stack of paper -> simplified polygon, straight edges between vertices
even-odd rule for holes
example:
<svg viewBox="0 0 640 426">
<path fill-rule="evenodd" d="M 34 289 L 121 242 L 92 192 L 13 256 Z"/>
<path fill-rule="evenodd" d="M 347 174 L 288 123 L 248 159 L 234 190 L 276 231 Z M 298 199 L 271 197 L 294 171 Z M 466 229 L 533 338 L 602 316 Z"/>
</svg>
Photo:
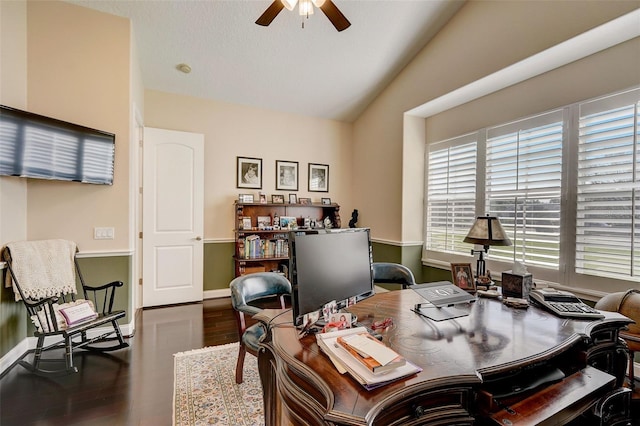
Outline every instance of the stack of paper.
<svg viewBox="0 0 640 426">
<path fill-rule="evenodd" d="M 421 369 L 408 361 L 394 368 L 379 373 L 375 373 L 367 368 L 363 363 L 355 358 L 350 352 L 337 342 L 338 337 L 356 336 L 363 333 L 367 333 L 366 327 L 358 327 L 333 332 L 318 334 L 316 335 L 318 344 L 331 360 L 341 374 L 347 372 L 364 387 L 367 389 L 373 389 L 412 375 L 421 371 Z"/>
</svg>

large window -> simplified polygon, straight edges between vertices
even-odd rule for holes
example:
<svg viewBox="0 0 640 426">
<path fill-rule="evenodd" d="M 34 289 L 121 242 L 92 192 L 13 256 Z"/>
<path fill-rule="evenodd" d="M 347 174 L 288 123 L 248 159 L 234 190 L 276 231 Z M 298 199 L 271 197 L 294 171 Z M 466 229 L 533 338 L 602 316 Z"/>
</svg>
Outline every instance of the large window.
<svg viewBox="0 0 640 426">
<path fill-rule="evenodd" d="M 428 223 L 425 241 L 428 249 L 437 251 L 452 252 L 468 251 L 470 245 L 462 242 L 462 240 L 475 220 L 477 142 L 470 137 L 461 137 L 453 140 L 434 145 L 429 152 L 428 157 L 427 219 Z"/>
<path fill-rule="evenodd" d="M 579 112 L 579 140 L 576 231 L 576 273 L 618 278 L 632 277 L 637 280 L 640 274 L 640 217 L 639 213 L 640 199 L 640 157 L 639 95 L 638 90 L 581 104 Z"/>
<path fill-rule="evenodd" d="M 563 275 L 605 277 L 640 281 L 640 88 L 573 105 L 510 123 L 483 129 L 470 135 L 430 144 L 428 148 L 425 225 L 425 247 L 428 252 L 442 252 L 469 256 L 470 244 L 461 243 L 476 215 L 488 214 L 499 217 L 514 246 L 490 248 L 490 258 L 510 264 L 517 261 Z"/>
</svg>

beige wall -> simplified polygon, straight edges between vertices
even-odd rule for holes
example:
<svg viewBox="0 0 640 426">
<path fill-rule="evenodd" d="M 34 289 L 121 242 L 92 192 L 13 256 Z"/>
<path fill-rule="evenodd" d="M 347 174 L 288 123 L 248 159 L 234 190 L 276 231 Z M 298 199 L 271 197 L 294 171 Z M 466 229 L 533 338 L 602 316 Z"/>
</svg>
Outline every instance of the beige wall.
<svg viewBox="0 0 640 426">
<path fill-rule="evenodd" d="M 130 48 L 131 31 L 129 20 L 66 3 L 54 1 L 30 1 L 27 6 L 28 10 L 27 50 L 28 58 L 28 111 L 115 133 L 116 137 L 115 175 L 113 186 L 34 180 L 28 180 L 27 206 L 28 239 L 63 238 L 75 240 L 83 251 L 129 250 L 129 194 Z M 93 240 L 93 227 L 115 227 L 115 240 Z"/>
<path fill-rule="evenodd" d="M 284 113 L 148 90 L 145 97 L 145 126 L 205 134 L 205 240 L 229 240 L 233 238 L 234 218 L 233 203 L 240 193 L 254 194 L 257 201 L 258 190 L 236 189 L 236 156 L 259 158 L 263 160 L 262 191 L 270 198 L 271 194 L 280 193 L 288 200 L 288 194 L 295 191 L 275 191 L 275 160 L 299 162 L 299 190 L 294 192 L 300 197 L 308 197 L 317 202 L 324 196 L 341 205 L 341 214 L 344 226 L 348 224 L 352 209 L 358 207 L 353 203 L 352 182 L 352 128 L 351 124 Z M 329 165 L 329 193 L 308 192 L 308 166 L 309 162 Z"/>
<path fill-rule="evenodd" d="M 577 1 L 565 2 L 525 1 L 470 1 L 460 10 L 437 36 L 416 57 L 354 123 L 354 185 L 354 200 L 362 209 L 375 238 L 391 241 L 402 241 L 422 238 L 416 234 L 417 227 L 397 220 L 408 213 L 402 211 L 404 205 L 416 209 L 422 203 L 423 183 L 415 178 L 417 170 L 423 162 L 423 151 L 413 143 L 407 147 L 403 135 L 403 113 L 411 109 L 546 49 L 639 7 L 639 1 Z M 573 84 L 572 94 L 582 94 L 589 83 L 574 75 L 563 75 L 557 84 L 563 87 L 569 83 Z M 452 126 L 461 129 L 467 127 L 468 117 L 458 116 Z M 491 103 L 476 112 L 483 117 L 499 106 Z M 628 76 L 638 69 L 623 68 L 615 73 L 616 77 L 622 73 Z M 376 188 L 377 196 L 372 196 L 370 187 Z M 552 97 L 558 95 L 557 91 L 546 94 Z M 519 105 L 529 105 L 519 99 Z M 410 220 L 419 221 L 415 214 Z M 379 208 L 382 200 L 385 208 Z"/>
</svg>

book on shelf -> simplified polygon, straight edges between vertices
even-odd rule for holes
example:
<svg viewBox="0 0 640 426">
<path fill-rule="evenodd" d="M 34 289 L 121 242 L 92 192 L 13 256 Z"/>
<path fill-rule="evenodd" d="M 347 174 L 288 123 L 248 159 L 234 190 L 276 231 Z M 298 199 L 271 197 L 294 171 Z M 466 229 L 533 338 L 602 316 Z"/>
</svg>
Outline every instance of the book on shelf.
<svg viewBox="0 0 640 426">
<path fill-rule="evenodd" d="M 423 370 L 405 359 L 404 364 L 383 372 L 374 373 L 367 367 L 353 356 L 349 351 L 337 342 L 338 337 L 368 333 L 365 327 L 357 327 L 337 331 L 325 333 L 320 333 L 316 335 L 317 342 L 322 351 L 327 355 L 340 374 L 344 374 L 348 372 L 352 377 L 366 389 L 371 390 L 411 376 Z"/>
<path fill-rule="evenodd" d="M 363 333 L 353 334 L 337 337 L 336 341 L 343 347 L 356 359 L 375 374 L 381 373 L 403 366 L 406 362 L 405 358 L 400 355 L 369 334 L 367 331 Z"/>
</svg>

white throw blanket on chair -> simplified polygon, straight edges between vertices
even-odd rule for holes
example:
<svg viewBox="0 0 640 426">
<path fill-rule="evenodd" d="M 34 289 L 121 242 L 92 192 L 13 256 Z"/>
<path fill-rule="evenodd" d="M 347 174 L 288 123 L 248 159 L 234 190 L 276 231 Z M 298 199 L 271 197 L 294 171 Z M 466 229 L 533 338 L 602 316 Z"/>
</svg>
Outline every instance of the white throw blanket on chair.
<svg viewBox="0 0 640 426">
<path fill-rule="evenodd" d="M 22 291 L 25 297 L 36 299 L 58 295 L 62 293 L 77 293 L 76 286 L 75 268 L 74 259 L 76 251 L 76 246 L 75 242 L 59 239 L 53 240 L 29 241 L 12 242 L 7 244 L 11 254 L 11 266 Z M 14 285 L 15 301 L 21 300 L 20 295 Z"/>
</svg>

